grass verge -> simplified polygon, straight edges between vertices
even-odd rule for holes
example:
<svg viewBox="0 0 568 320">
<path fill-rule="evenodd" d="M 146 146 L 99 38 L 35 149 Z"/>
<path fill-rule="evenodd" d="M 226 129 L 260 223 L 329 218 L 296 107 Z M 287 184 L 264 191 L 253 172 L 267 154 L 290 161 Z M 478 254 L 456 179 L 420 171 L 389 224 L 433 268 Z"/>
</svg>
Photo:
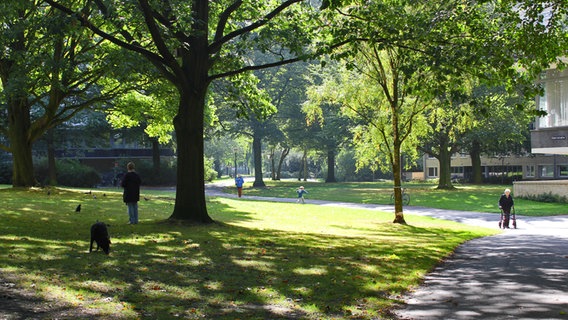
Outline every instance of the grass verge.
<svg viewBox="0 0 568 320">
<path fill-rule="evenodd" d="M 412 217 L 413 225 L 392 224 L 392 214 L 377 211 L 225 199 L 209 199 L 209 213 L 218 223 L 205 226 L 174 225 L 164 221 L 171 214 L 173 199 L 156 197 L 140 203 L 140 225 L 127 225 L 126 209 L 119 193 L 91 194 L 54 189 L 49 196 L 42 190 L 0 189 L 0 200 L 3 204 L 0 229 L 0 272 L 25 288 L 33 288 L 39 297 L 47 302 L 87 308 L 100 319 L 163 319 L 174 318 L 199 319 L 267 319 L 271 318 L 332 319 L 388 317 L 390 308 L 397 303 L 404 292 L 419 283 L 422 276 L 453 251 L 456 246 L 472 238 L 493 234 L 499 231 L 472 227 L 423 217 Z M 90 225 L 98 220 L 109 223 L 112 243 L 110 256 L 98 252 L 88 253 Z M 73 212 L 78 203 L 83 205 L 81 213 Z"/>
<path fill-rule="evenodd" d="M 244 195 L 292 198 L 296 197 L 296 189 L 302 184 L 309 193 L 305 197 L 309 199 L 378 204 L 390 204 L 393 190 L 392 183 L 382 182 L 332 183 L 288 181 L 264 181 L 268 185 L 264 188 L 254 188 L 248 180 L 244 188 Z M 408 183 L 404 185 L 411 197 L 410 205 L 423 207 L 465 211 L 499 213 L 497 204 L 499 197 L 503 192 L 505 188 L 512 188 L 512 186 L 499 185 L 460 185 L 454 190 L 437 190 L 435 184 L 419 182 L 421 183 Z M 547 203 L 515 198 L 515 206 L 517 214 L 529 216 L 547 216 L 568 214 L 568 206 L 564 203 Z M 225 192 L 236 193 L 235 187 L 226 187 Z"/>
</svg>

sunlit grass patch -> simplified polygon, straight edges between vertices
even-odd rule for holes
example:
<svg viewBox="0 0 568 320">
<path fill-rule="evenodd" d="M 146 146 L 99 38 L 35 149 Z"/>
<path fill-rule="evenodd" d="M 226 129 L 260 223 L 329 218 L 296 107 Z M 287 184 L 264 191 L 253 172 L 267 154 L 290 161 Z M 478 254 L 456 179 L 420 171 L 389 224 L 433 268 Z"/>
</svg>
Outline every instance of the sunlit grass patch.
<svg viewBox="0 0 568 320">
<path fill-rule="evenodd" d="M 420 278 L 462 242 L 498 231 L 468 227 L 456 223 L 417 216 L 407 216 L 408 225 L 392 224 L 392 213 L 321 206 L 224 199 L 209 199 L 209 213 L 218 223 L 204 226 L 187 226 L 164 223 L 171 213 L 173 201 L 166 195 L 140 202 L 140 225 L 127 225 L 127 215 L 119 192 L 97 192 L 96 200 L 92 195 L 68 190 L 53 190 L 49 196 L 42 189 L 33 191 L 0 189 L 0 200 L 4 205 L 0 227 L 0 272 L 23 287 L 34 289 L 39 297 L 62 304 L 89 308 L 101 318 L 133 319 L 152 318 L 258 319 L 292 317 L 307 319 L 331 319 L 355 317 L 361 319 L 372 319 L 386 313 L 405 291 L 420 282 Z M 112 243 L 110 256 L 99 252 L 88 253 L 90 225 L 98 220 L 108 223 Z M 74 207 L 80 203 L 84 209 L 75 214 Z"/>
</svg>

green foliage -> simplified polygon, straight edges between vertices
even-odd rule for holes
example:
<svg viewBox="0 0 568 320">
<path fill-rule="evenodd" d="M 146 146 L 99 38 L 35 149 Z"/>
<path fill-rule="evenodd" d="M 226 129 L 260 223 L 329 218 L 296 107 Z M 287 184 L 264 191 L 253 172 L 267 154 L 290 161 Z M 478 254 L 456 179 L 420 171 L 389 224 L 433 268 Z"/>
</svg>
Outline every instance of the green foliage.
<svg viewBox="0 0 568 320">
<path fill-rule="evenodd" d="M 212 158 L 207 158 L 207 156 L 204 160 L 204 177 L 205 181 L 206 181 L 210 182 L 216 179 L 218 174 L 216 170 L 215 172 L 214 165 L 214 159 Z"/>
<path fill-rule="evenodd" d="M 0 163 L 0 184 L 11 184 L 12 174 L 13 169 L 12 166 L 11 162 L 3 161 L 1 162 Z"/>
<path fill-rule="evenodd" d="M 545 193 L 537 195 L 529 195 L 521 197 L 517 197 L 517 198 L 540 202 L 549 203 L 568 203 L 568 200 L 566 196 L 553 195 L 550 191 L 549 193 Z"/>
<path fill-rule="evenodd" d="M 91 167 L 82 164 L 77 160 L 61 160 L 56 161 L 57 173 L 57 178 L 58 184 L 62 186 L 79 187 L 91 188 L 95 187 L 101 183 L 101 176 Z M 46 158 L 35 162 L 35 174 L 38 180 L 43 184 L 47 184 L 49 179 L 47 163 Z"/>
</svg>

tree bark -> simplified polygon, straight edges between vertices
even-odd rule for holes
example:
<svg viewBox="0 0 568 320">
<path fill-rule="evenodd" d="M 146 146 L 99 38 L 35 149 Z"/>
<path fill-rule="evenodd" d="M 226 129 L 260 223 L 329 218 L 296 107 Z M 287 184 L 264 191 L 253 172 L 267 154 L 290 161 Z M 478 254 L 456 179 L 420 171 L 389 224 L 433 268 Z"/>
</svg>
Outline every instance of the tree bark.
<svg viewBox="0 0 568 320">
<path fill-rule="evenodd" d="M 325 181 L 327 183 L 333 183 L 337 182 L 335 175 L 335 150 L 328 150 L 327 155 L 327 164 L 328 162 L 327 171 L 327 177 Z"/>
<path fill-rule="evenodd" d="M 481 184 L 483 181 L 481 166 L 481 147 L 479 141 L 473 141 L 472 146 L 470 150 L 470 156 L 472 164 L 472 175 L 471 179 L 473 184 Z"/>
<path fill-rule="evenodd" d="M 276 176 L 276 180 L 281 180 L 281 172 L 283 163 L 285 159 L 289 153 L 290 152 L 290 148 L 283 148 L 283 149 L 281 153 L 280 158 L 278 162 L 278 164 Z"/>
<path fill-rule="evenodd" d="M 180 102 L 180 108 L 181 112 L 176 115 L 174 119 L 174 125 L 176 133 L 178 163 L 177 174 L 176 200 L 173 212 L 169 219 L 172 220 L 186 220 L 199 223 L 211 223 L 213 221 L 208 214 L 205 198 L 204 177 L 203 121 L 202 106 L 205 92 L 203 91 L 200 97 L 190 98 L 186 95 L 182 96 Z M 191 115 L 186 110 L 192 109 Z"/>
<path fill-rule="evenodd" d="M 253 154 L 254 160 L 255 176 L 255 180 L 253 183 L 253 187 L 264 187 L 266 186 L 263 180 L 262 161 L 262 145 L 261 147 L 262 141 L 261 137 L 256 131 L 253 135 Z"/>
<path fill-rule="evenodd" d="M 440 145 L 440 152 L 438 160 L 440 165 L 439 180 L 437 189 L 454 189 L 451 181 L 451 153 L 448 146 L 448 140 L 445 138 L 441 138 Z"/>
<path fill-rule="evenodd" d="M 53 129 L 49 129 L 47 133 L 47 146 L 48 168 L 48 184 L 51 186 L 57 186 L 57 172 L 55 154 L 54 140 L 54 136 Z"/>
<path fill-rule="evenodd" d="M 153 167 L 153 171 L 156 176 L 159 176 L 161 173 L 161 161 L 160 150 L 160 146 L 159 142 L 157 138 L 150 138 L 150 140 L 152 144 L 152 155 Z"/>
<path fill-rule="evenodd" d="M 32 141 L 28 138 L 31 128 L 30 109 L 25 98 L 10 100 L 8 103 L 8 133 L 13 159 L 13 172 L 12 181 L 13 187 L 31 187 L 38 184 L 35 178 L 32 153 Z"/>
</svg>

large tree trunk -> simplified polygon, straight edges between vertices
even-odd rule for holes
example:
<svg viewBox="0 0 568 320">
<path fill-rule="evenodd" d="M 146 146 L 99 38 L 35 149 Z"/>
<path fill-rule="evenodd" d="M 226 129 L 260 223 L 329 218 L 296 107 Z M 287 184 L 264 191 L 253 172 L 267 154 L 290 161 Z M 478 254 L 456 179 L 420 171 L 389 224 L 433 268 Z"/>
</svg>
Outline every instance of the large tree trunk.
<svg viewBox="0 0 568 320">
<path fill-rule="evenodd" d="M 260 135 L 255 132 L 253 135 L 253 151 L 255 174 L 255 180 L 253 183 L 253 187 L 264 187 L 266 186 L 263 180 L 262 161 L 262 146 L 261 148 L 262 140 Z"/>
<path fill-rule="evenodd" d="M 204 142 L 203 138 L 204 128 L 203 122 L 204 118 L 204 110 L 206 87 L 199 90 L 195 88 L 183 90 L 180 100 L 180 106 L 177 114 L 174 119 L 174 125 L 176 134 L 177 146 L 177 178 L 176 197 L 174 210 L 169 220 L 183 220 L 200 223 L 211 223 L 213 221 L 208 214 L 206 205 L 204 181 Z"/>
<path fill-rule="evenodd" d="M 327 161 L 328 165 L 327 172 L 327 177 L 325 181 L 327 183 L 332 183 L 337 182 L 334 169 L 335 167 L 335 151 L 333 150 L 328 150 L 327 155 Z"/>
<path fill-rule="evenodd" d="M 480 184 L 483 182 L 481 166 L 481 147 L 479 142 L 477 141 L 473 141 L 472 146 L 470 150 L 470 156 L 472 164 L 472 178 L 471 176 L 472 181 L 471 182 L 475 184 Z"/>
<path fill-rule="evenodd" d="M 32 154 L 32 141 L 29 139 L 31 123 L 30 116 L 30 110 L 26 100 L 22 98 L 18 100 L 13 100 L 9 102 L 8 111 L 8 133 L 13 159 L 13 172 L 12 181 L 13 187 L 31 187 L 38 184 L 34 176 L 34 170 Z"/>
</svg>

